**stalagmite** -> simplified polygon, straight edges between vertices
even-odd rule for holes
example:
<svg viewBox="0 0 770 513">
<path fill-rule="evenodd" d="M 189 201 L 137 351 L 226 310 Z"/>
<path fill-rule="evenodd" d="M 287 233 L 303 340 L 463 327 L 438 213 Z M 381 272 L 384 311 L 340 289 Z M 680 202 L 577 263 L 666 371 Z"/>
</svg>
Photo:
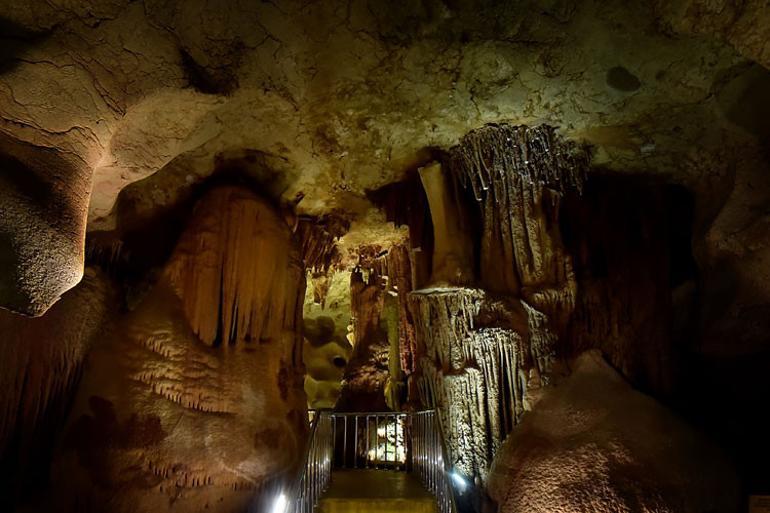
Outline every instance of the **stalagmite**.
<svg viewBox="0 0 770 513">
<path fill-rule="evenodd" d="M 388 386 L 388 394 L 392 398 L 399 394 L 394 390 L 400 387 L 400 374 L 412 372 L 416 365 L 416 340 L 412 318 L 408 305 L 408 296 L 411 289 L 411 272 L 408 248 L 402 244 L 395 244 L 385 251 L 378 247 L 360 247 L 358 269 L 351 274 L 351 304 L 354 340 L 354 352 L 346 370 L 341 397 L 337 407 L 345 409 L 354 409 L 349 398 L 354 395 L 365 394 L 378 404 L 384 406 L 385 387 Z M 360 408 L 367 408 L 363 402 Z"/>
<path fill-rule="evenodd" d="M 371 270 L 367 272 L 359 268 L 352 273 L 350 286 L 353 333 L 353 352 L 344 374 L 342 388 L 336 408 L 343 411 L 382 411 L 386 409 L 385 394 L 385 387 L 388 375 L 389 346 L 387 332 L 381 321 L 386 293 L 383 276 Z"/>
<path fill-rule="evenodd" d="M 554 349 L 540 345 L 555 342 L 553 338 L 543 337 L 538 319 L 530 319 L 540 313 L 525 306 L 528 318 L 518 326 L 481 326 L 482 313 L 493 300 L 481 289 L 448 288 L 414 291 L 409 298 L 411 311 L 414 318 L 420 358 L 419 372 L 414 375 L 422 404 L 437 408 L 444 426 L 452 462 L 466 475 L 484 478 L 497 449 L 524 412 L 527 389 L 527 370 L 544 362 Z"/>
<path fill-rule="evenodd" d="M 473 245 L 468 220 L 463 217 L 462 204 L 453 194 L 452 183 L 445 175 L 441 165 L 436 163 L 420 168 L 419 174 L 429 202 L 434 237 L 431 284 L 468 285 L 473 283 Z"/>
</svg>

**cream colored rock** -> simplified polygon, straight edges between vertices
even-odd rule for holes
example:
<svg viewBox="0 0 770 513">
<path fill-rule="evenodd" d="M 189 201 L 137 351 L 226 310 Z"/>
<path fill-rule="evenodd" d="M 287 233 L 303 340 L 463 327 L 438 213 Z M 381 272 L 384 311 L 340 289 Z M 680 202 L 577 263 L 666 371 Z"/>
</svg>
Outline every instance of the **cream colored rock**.
<svg viewBox="0 0 770 513">
<path fill-rule="evenodd" d="M 461 208 L 463 203 L 452 195 L 452 182 L 437 162 L 419 169 L 421 181 L 428 197 L 434 234 L 433 263 L 431 281 L 430 285 L 450 285 L 459 286 L 472 284 L 474 280 L 473 269 L 473 243 L 471 237 L 470 223 L 463 217 Z"/>
</svg>

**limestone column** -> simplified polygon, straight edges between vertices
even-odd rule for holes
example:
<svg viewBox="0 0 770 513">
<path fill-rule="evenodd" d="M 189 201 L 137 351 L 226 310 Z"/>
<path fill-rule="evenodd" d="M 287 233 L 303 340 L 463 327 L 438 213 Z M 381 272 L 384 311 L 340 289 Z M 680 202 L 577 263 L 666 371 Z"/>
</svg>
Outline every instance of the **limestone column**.
<svg viewBox="0 0 770 513">
<path fill-rule="evenodd" d="M 433 268 L 430 283 L 434 285 L 442 284 L 449 285 L 466 285 L 474 282 L 473 269 L 473 244 L 469 228 L 459 202 L 453 198 L 452 186 L 439 163 L 433 163 L 418 170 L 427 196 L 434 230 Z"/>
</svg>

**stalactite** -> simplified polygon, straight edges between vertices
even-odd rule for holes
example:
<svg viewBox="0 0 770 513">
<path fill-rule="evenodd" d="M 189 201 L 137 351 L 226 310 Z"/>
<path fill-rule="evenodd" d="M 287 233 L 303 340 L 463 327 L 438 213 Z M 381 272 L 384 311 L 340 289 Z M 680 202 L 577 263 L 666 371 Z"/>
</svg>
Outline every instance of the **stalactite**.
<svg viewBox="0 0 770 513">
<path fill-rule="evenodd" d="M 480 202 L 491 188 L 494 194 L 500 191 L 493 188 L 495 184 L 505 180 L 513 172 L 528 184 L 546 186 L 562 193 L 571 186 L 581 191 L 590 158 L 586 148 L 560 138 L 553 127 L 545 125 L 534 127 L 500 124 L 486 126 L 472 131 L 463 138 L 460 144 L 452 149 L 451 156 L 452 165 L 459 173 L 464 185 L 471 187 Z"/>
<path fill-rule="evenodd" d="M 97 233 L 89 237 L 86 243 L 85 254 L 85 259 L 88 264 L 93 265 L 97 265 L 108 271 L 115 271 L 127 265 L 130 260 L 131 256 L 130 252 L 126 249 L 122 240 L 113 236 L 111 233 L 102 235 Z"/>
<path fill-rule="evenodd" d="M 337 240 L 348 231 L 350 224 L 345 218 L 335 215 L 327 215 L 320 217 L 303 216 L 298 220 L 295 236 L 305 268 L 317 274 L 326 274 L 336 264 L 340 257 L 337 247 Z"/>
<path fill-rule="evenodd" d="M 464 211 L 462 202 L 455 201 L 452 181 L 448 178 L 439 162 L 420 168 L 419 172 L 429 203 L 434 239 L 432 264 L 431 285 L 446 284 L 457 286 L 471 285 L 474 281 L 473 266 L 473 246 L 470 227 Z"/>
<path fill-rule="evenodd" d="M 196 206 L 191 223 L 192 228 L 183 234 L 165 270 L 165 274 L 181 299 L 193 331 L 207 344 L 233 344 L 237 341 L 257 341 L 268 340 L 278 335 L 287 321 L 293 324 L 296 306 L 293 302 L 297 287 L 296 272 L 301 272 L 301 265 L 286 266 L 285 257 L 292 254 L 289 228 L 271 206 L 249 191 L 236 188 L 226 187 L 214 190 L 207 199 Z"/>
<path fill-rule="evenodd" d="M 485 126 L 466 135 L 459 144 L 451 150 L 450 167 L 455 177 L 467 187 L 471 188 L 480 204 L 483 227 L 481 241 L 481 281 L 486 289 L 520 295 L 529 303 L 563 324 L 574 306 L 575 282 L 571 258 L 564 250 L 559 229 L 559 213 L 561 196 L 569 190 L 581 191 L 590 159 L 588 148 L 560 139 L 550 126 L 529 127 L 504 125 Z"/>
<path fill-rule="evenodd" d="M 555 356 L 555 351 L 557 339 L 551 328 L 548 317 L 544 314 L 530 306 L 526 302 L 521 302 L 527 312 L 529 336 L 529 346 L 531 358 L 541 377 L 546 377 L 550 370 L 550 366 Z"/>
<path fill-rule="evenodd" d="M 430 279 L 432 263 L 433 243 L 433 227 L 426 193 L 418 173 L 411 173 L 402 181 L 389 184 L 379 189 L 366 193 L 370 200 L 384 211 L 387 221 L 392 222 L 397 226 L 407 226 L 409 231 L 409 240 L 408 249 L 411 271 L 411 288 L 420 288 L 426 286 Z"/>
</svg>

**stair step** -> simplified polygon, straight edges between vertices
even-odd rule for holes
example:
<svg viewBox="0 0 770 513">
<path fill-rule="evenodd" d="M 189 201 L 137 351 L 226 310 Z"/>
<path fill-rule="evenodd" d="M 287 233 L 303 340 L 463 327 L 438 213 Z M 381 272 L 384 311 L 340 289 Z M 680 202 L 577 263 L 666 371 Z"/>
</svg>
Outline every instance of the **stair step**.
<svg viewBox="0 0 770 513">
<path fill-rule="evenodd" d="M 320 513 L 437 513 L 437 507 L 434 499 L 386 498 L 377 499 L 355 498 L 346 499 L 344 498 L 327 498 L 321 500 L 317 512 Z"/>
</svg>

